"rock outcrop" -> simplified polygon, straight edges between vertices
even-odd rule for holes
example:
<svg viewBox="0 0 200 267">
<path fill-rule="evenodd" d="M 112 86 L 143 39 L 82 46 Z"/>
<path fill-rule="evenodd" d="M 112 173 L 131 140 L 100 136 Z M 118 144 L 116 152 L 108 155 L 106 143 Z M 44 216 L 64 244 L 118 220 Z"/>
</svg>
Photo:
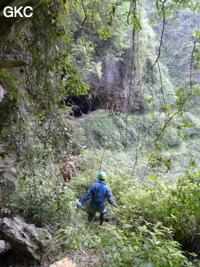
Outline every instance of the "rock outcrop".
<svg viewBox="0 0 200 267">
<path fill-rule="evenodd" d="M 0 240 L 0 254 L 5 251 L 6 242 L 4 240 Z"/>
<path fill-rule="evenodd" d="M 11 68 L 16 67 L 23 66 L 28 64 L 28 59 L 27 55 L 23 53 L 18 50 L 14 49 L 8 49 L 10 50 L 5 50 L 0 53 L 0 69 L 3 68 Z"/>
<path fill-rule="evenodd" d="M 3 100 L 6 92 L 6 91 L 0 84 L 0 102 Z"/>
<path fill-rule="evenodd" d="M 45 235 L 46 236 L 50 237 L 51 236 L 49 232 L 45 229 L 41 228 L 37 228 L 34 224 L 29 225 L 15 217 L 12 219 L 6 217 L 2 219 L 0 219 L 0 234 L 3 239 L 8 242 L 12 246 L 12 250 L 17 254 L 19 258 L 32 262 L 40 262 L 42 257 L 43 249 L 42 238 L 43 240 Z"/>
<path fill-rule="evenodd" d="M 49 266 L 50 267 L 76 267 L 76 266 L 71 259 L 67 258 L 65 258 L 61 260 L 54 263 Z"/>
<path fill-rule="evenodd" d="M 3 171 L 1 172 L 0 173 L 0 198 L 3 198 L 11 193 L 15 191 L 18 184 L 18 181 L 16 176 L 13 172 L 9 171 Z"/>
<path fill-rule="evenodd" d="M 7 162 L 0 157 L 0 199 L 3 198 L 11 193 L 15 191 L 15 190 L 18 185 L 18 180 L 16 175 L 11 171 L 10 170 L 10 163 Z"/>
</svg>

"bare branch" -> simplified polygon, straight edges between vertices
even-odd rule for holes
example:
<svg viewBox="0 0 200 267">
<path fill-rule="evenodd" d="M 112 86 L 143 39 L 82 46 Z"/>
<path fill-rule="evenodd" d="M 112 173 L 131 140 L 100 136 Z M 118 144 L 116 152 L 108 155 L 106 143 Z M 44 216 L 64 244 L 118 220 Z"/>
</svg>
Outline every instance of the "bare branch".
<svg viewBox="0 0 200 267">
<path fill-rule="evenodd" d="M 142 82 L 145 78 L 150 72 L 156 64 L 157 63 L 159 58 L 161 54 L 161 48 L 162 46 L 164 33 L 165 27 L 166 18 L 165 13 L 165 4 L 167 1 L 168 0 L 164 0 L 162 4 L 162 14 L 163 18 L 162 25 L 162 29 L 160 43 L 158 50 L 158 54 L 156 59 L 152 66 L 150 68 L 140 80 L 138 83 L 138 87 L 139 85 L 140 87 Z"/>
<path fill-rule="evenodd" d="M 82 6 L 85 16 L 85 17 L 81 25 L 82 30 L 83 32 L 83 27 L 88 17 L 87 14 L 84 3 L 84 0 L 82 0 L 81 4 L 82 2 Z"/>
</svg>

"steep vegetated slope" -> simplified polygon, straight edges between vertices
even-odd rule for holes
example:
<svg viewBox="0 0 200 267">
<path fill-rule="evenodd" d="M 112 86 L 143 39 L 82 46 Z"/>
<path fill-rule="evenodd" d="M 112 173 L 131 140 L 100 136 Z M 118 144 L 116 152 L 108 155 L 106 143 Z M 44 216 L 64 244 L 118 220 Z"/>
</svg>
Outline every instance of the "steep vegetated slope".
<svg viewBox="0 0 200 267">
<path fill-rule="evenodd" d="M 82 118 L 76 120 L 76 122 L 79 126 L 79 132 L 76 136 L 77 140 L 79 135 L 81 132 L 81 145 L 86 149 L 103 149 L 108 150 L 112 153 L 125 153 L 127 157 L 125 166 L 129 168 L 130 175 L 134 170 L 134 178 L 139 180 L 142 179 L 148 179 L 150 175 L 158 173 L 167 179 L 176 181 L 178 177 L 184 173 L 188 168 L 191 162 L 194 161 L 195 169 L 199 162 L 199 150 L 198 146 L 199 140 L 200 121 L 191 113 L 185 113 L 181 118 L 177 118 L 172 121 L 172 125 L 167 128 L 164 135 L 157 144 L 160 148 L 157 152 L 154 147 L 154 142 L 162 129 L 164 122 L 164 114 L 154 113 L 156 119 L 152 122 L 152 115 L 147 113 L 142 115 L 134 114 L 111 115 L 106 111 L 101 109 L 101 112 L 95 112 Z M 119 163 L 121 169 L 124 169 L 123 158 Z M 157 119 L 156 115 L 160 115 Z M 186 125 L 183 124 L 187 121 Z"/>
</svg>

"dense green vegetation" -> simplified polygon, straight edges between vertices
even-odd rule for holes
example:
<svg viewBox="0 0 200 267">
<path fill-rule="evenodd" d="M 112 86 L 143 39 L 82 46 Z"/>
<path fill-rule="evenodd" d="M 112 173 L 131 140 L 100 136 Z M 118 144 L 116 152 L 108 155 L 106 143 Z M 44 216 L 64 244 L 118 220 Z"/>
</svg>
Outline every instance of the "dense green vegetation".
<svg viewBox="0 0 200 267">
<path fill-rule="evenodd" d="M 4 114 L 1 119 L 1 141 L 5 142 L 0 151 L 5 158 L 11 150 L 17 151 L 16 160 L 12 168 L 19 178 L 19 185 L 16 192 L 1 202 L 0 213 L 1 217 L 19 215 L 27 222 L 46 227 L 51 230 L 53 237 L 49 241 L 43 237 L 46 248 L 41 264 L 68 256 L 72 257 L 78 266 L 131 266 L 138 267 L 199 266 L 200 219 L 199 154 L 200 127 L 198 102 L 199 104 L 199 30 L 197 26 L 199 6 L 197 1 L 100 1 L 96 0 L 76 1 L 71 0 L 62 4 L 57 1 L 43 1 L 30 23 L 22 31 L 19 39 L 8 41 L 4 46 L 13 47 L 22 46 L 32 59 L 31 65 L 25 68 L 26 77 L 19 77 L 7 70 L 1 71 L 1 80 L 6 88 L 10 89 L 10 106 L 14 107 L 7 118 Z M 86 211 L 76 209 L 76 204 L 97 179 L 98 172 L 103 170 L 108 174 L 107 183 L 111 188 L 119 208 L 108 207 L 108 221 L 101 227 L 97 219 L 88 224 Z M 79 95 L 98 96 L 102 101 L 102 108 L 79 118 L 73 118 L 74 105 L 65 105 L 70 98 Z M 59 166 L 70 154 L 74 154 L 77 174 L 67 186 L 63 187 Z"/>
<path fill-rule="evenodd" d="M 184 248 L 193 253 L 198 247 L 199 203 L 199 188 L 198 183 L 199 171 L 188 171 L 177 180 L 164 178 L 160 173 L 156 175 L 132 174 L 132 169 L 127 168 L 127 164 L 132 164 L 131 154 L 121 152 L 115 153 L 109 150 L 95 150 L 86 150 L 75 158 L 78 174 L 68 186 L 63 188 L 58 166 L 51 164 L 38 170 L 35 177 L 27 177 L 20 185 L 16 193 L 7 202 L 6 206 L 0 211 L 5 213 L 9 210 L 17 210 L 24 217 L 26 221 L 50 228 L 54 233 L 54 238 L 47 241 L 47 250 L 50 254 L 44 255 L 62 258 L 67 253 L 83 266 L 89 262 L 93 262 L 94 266 L 109 266 L 150 266 L 195 266 L 195 261 L 190 264 L 186 257 L 195 259 L 194 254 L 189 257 L 188 253 L 183 253 Z M 96 181 L 100 169 L 106 170 L 108 175 L 107 183 L 112 188 L 115 200 L 119 205 L 117 209 L 109 206 L 108 222 L 103 226 L 99 226 L 98 219 L 88 225 L 85 212 L 76 208 L 76 201 L 82 197 L 92 183 Z M 140 168 L 147 168 L 145 164 Z"/>
</svg>

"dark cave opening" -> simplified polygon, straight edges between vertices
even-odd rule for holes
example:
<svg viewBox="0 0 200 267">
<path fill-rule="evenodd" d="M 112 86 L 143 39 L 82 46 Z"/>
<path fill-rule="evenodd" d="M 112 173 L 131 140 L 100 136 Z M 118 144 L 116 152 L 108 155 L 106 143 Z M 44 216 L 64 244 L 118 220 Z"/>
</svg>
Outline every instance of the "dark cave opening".
<svg viewBox="0 0 200 267">
<path fill-rule="evenodd" d="M 83 95 L 81 96 L 74 96 L 65 100 L 65 105 L 68 106 L 72 107 L 73 116 L 75 117 L 79 117 L 83 115 L 104 107 L 104 103 L 106 103 L 98 96 L 89 96 Z"/>
</svg>

